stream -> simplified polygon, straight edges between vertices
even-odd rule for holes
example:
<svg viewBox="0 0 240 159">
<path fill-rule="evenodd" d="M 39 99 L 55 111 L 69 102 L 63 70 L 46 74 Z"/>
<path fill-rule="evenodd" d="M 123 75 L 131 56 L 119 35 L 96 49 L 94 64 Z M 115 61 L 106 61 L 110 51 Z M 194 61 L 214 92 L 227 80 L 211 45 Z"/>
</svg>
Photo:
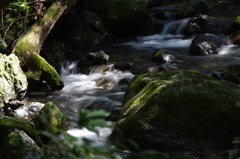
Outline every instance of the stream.
<svg viewBox="0 0 240 159">
<path fill-rule="evenodd" d="M 211 76 L 214 70 L 225 69 L 227 66 L 240 63 L 240 46 L 231 45 L 223 46 L 221 50 L 220 54 L 207 56 L 194 56 L 189 54 L 189 47 L 194 37 L 186 37 L 182 34 L 186 25 L 190 19 L 186 19 L 176 20 L 165 23 L 163 30 L 158 34 L 146 36 L 140 36 L 118 39 L 111 39 L 107 46 L 103 46 L 101 49 L 110 56 L 109 67 L 116 62 L 128 62 L 134 64 L 140 74 L 144 67 L 149 70 L 154 69 L 160 66 L 159 64 L 149 62 L 153 56 L 154 52 L 160 49 L 166 49 L 170 51 L 173 56 L 178 60 L 182 63 L 165 63 L 164 66 L 172 70 L 179 70 L 194 69 Z M 112 69 L 106 72 L 92 73 L 88 75 L 77 73 L 73 73 L 77 71 L 68 71 L 76 69 L 76 61 L 66 61 L 63 66 L 61 72 L 62 79 L 65 83 L 65 87 L 61 91 L 45 93 L 35 95 L 33 94 L 29 95 L 29 101 L 45 103 L 49 101 L 53 102 L 55 104 L 69 115 L 77 120 L 76 112 L 80 109 L 90 106 L 95 109 L 101 108 L 107 110 L 112 110 L 115 108 L 120 108 L 122 104 L 122 101 L 127 85 L 118 85 L 117 83 L 122 79 L 131 79 L 134 77 L 134 73 L 127 71 L 123 71 Z M 99 128 L 100 133 L 100 137 L 97 137 L 94 133 L 90 132 L 85 129 L 81 130 L 72 128 L 68 131 L 72 135 L 80 138 L 85 137 L 94 140 L 96 145 L 104 144 L 104 141 L 111 132 L 111 130 L 107 128 Z M 107 78 L 111 80 L 112 84 L 110 87 L 106 88 L 97 85 L 96 80 L 102 79 Z M 223 8 L 219 7 L 217 11 L 219 11 L 219 15 L 213 14 L 211 15 L 225 17 L 230 14 L 233 15 L 230 11 L 225 14 L 222 13 Z M 169 32 L 176 24 L 178 29 L 175 29 L 174 34 L 169 34 Z M 227 1 L 221 1 L 222 3 L 227 4 Z M 234 14 L 240 14 L 238 11 Z"/>
</svg>

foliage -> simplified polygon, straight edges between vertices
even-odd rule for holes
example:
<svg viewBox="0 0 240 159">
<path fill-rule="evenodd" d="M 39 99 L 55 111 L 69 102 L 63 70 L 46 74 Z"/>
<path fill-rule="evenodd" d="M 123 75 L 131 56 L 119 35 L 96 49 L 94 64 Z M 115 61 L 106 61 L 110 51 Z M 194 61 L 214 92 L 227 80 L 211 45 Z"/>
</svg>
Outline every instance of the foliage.
<svg viewBox="0 0 240 159">
<path fill-rule="evenodd" d="M 39 131 L 39 134 L 43 135 L 51 139 L 51 141 L 53 145 L 49 147 L 53 149 L 52 150 L 57 152 L 58 159 L 59 158 L 65 158 L 69 157 L 75 159 L 82 159 L 80 158 L 89 159 L 99 159 L 103 158 L 110 159 L 115 159 L 119 158 L 114 154 L 118 151 L 117 149 L 113 147 L 108 145 L 100 146 L 93 147 L 92 145 L 93 141 L 83 137 L 82 142 L 79 142 L 78 138 L 71 135 L 67 132 L 63 130 L 57 130 L 62 134 L 62 138 L 55 136 L 52 134 L 46 131 Z M 102 119 L 110 114 L 102 110 L 92 111 L 84 109 L 81 109 L 78 113 L 78 126 L 74 127 L 78 129 L 86 128 L 90 131 L 91 131 L 99 135 L 99 132 L 96 127 L 107 127 L 112 128 L 113 124 Z M 68 119 L 66 120 L 73 120 L 71 117 L 67 116 L 62 116 Z"/>
</svg>

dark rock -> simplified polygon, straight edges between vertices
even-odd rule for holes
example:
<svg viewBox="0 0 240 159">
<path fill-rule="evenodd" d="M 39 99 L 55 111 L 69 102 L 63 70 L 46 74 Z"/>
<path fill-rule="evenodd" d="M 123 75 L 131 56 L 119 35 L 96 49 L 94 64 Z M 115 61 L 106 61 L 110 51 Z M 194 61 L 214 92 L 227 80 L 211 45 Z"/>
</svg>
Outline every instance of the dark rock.
<svg viewBox="0 0 240 159">
<path fill-rule="evenodd" d="M 214 71 L 211 77 L 212 77 L 216 79 L 229 81 L 237 84 L 240 84 L 240 78 L 233 73 L 229 71 L 225 70 L 216 70 L 218 71 Z"/>
<path fill-rule="evenodd" d="M 171 54 L 168 50 L 164 49 L 163 49 L 161 50 L 160 50 L 154 53 L 154 55 L 152 59 L 153 61 L 161 63 L 171 63 L 174 59 L 175 61 L 175 57 L 172 55 Z"/>
<path fill-rule="evenodd" d="M 176 17 L 179 18 L 184 18 L 191 17 L 195 15 L 200 13 L 204 13 L 208 11 L 212 8 L 206 0 L 191 0 L 187 2 L 186 2 L 175 7 L 174 11 L 176 12 Z"/>
<path fill-rule="evenodd" d="M 185 31 L 186 35 L 197 34 L 203 34 L 207 33 L 218 34 L 223 33 L 223 31 L 227 29 L 230 26 L 231 22 L 226 20 L 216 18 L 207 16 L 208 15 L 200 15 L 196 17 L 194 17 L 191 19 L 186 27 Z"/>
<path fill-rule="evenodd" d="M 132 68 L 132 64 L 125 62 L 118 62 L 114 63 L 114 68 L 118 70 L 126 71 L 127 70 L 131 70 Z"/>
<path fill-rule="evenodd" d="M 193 55 L 205 55 L 218 54 L 220 52 L 221 48 L 221 46 L 227 45 L 231 43 L 227 36 L 226 37 L 222 35 L 204 35 L 200 34 L 202 35 L 197 35 L 193 40 L 190 46 L 190 53 Z"/>
<path fill-rule="evenodd" d="M 92 63 L 96 65 L 100 65 L 107 64 L 109 57 L 105 52 L 101 50 L 102 51 L 97 52 L 93 52 L 95 53 L 91 52 L 87 53 L 86 58 L 92 62 Z"/>
<path fill-rule="evenodd" d="M 1 147 L 0 152 L 0 158 L 5 159 L 11 158 L 20 159 L 40 159 L 42 158 L 44 154 L 44 150 L 37 145 L 25 132 L 20 130 L 16 130 L 8 135 L 5 139 L 3 143 L 4 146 Z"/>
</svg>

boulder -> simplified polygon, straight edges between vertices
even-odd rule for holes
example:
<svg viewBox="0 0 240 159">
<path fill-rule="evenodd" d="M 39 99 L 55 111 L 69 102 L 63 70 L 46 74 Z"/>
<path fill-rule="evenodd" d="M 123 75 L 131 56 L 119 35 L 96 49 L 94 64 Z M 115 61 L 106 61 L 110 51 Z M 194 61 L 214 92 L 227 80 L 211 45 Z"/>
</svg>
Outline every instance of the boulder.
<svg viewBox="0 0 240 159">
<path fill-rule="evenodd" d="M 137 32 L 146 21 L 148 16 L 148 12 L 149 12 L 147 4 L 144 0 L 117 0 L 119 1 L 114 1 L 110 6 L 109 4 L 108 12 L 106 20 L 106 26 L 114 33 L 118 35 L 132 35 Z"/>
<path fill-rule="evenodd" d="M 136 75 L 131 81 L 125 94 L 121 111 L 115 126 L 109 138 L 111 141 L 124 142 L 129 146 L 132 145 L 125 142 L 130 139 L 137 143 L 141 149 L 156 149 L 162 152 L 196 151 L 195 152 L 210 150 L 225 150 L 231 147 L 231 142 L 236 135 L 239 134 L 240 126 L 240 105 L 239 86 L 230 82 L 214 79 L 195 70 L 186 70 L 182 71 L 165 71 Z"/>
<path fill-rule="evenodd" d="M 8 56 L 1 54 L 0 55 L 0 102 L 0 107 L 4 106 L 5 105 L 15 105 L 19 101 L 23 100 L 26 94 L 28 84 L 27 79 L 20 67 L 18 57 L 13 54 L 12 54 Z"/>
<path fill-rule="evenodd" d="M 13 114 L 12 114 L 15 119 L 18 119 L 26 121 L 32 121 L 39 113 L 43 107 L 44 105 L 43 103 L 35 102 L 27 102 L 27 103 L 13 111 Z"/>
<path fill-rule="evenodd" d="M 184 18 L 191 17 L 195 15 L 200 13 L 204 13 L 212 9 L 211 5 L 205 0 L 191 0 L 189 1 L 188 1 L 175 7 L 174 12 L 176 12 L 176 17 L 179 18 Z"/>
<path fill-rule="evenodd" d="M 96 52 L 91 52 L 87 53 L 86 58 L 92 62 L 92 63 L 96 65 L 100 65 L 107 64 L 109 57 L 105 52 L 101 50 L 102 51 Z"/>
<path fill-rule="evenodd" d="M 202 34 L 198 35 L 193 39 L 191 44 L 190 47 L 190 54 L 195 55 L 208 55 L 217 54 L 221 51 L 221 47 L 225 45 L 227 45 L 231 43 L 227 36 L 222 35 L 204 34 L 205 35 Z"/>
<path fill-rule="evenodd" d="M 211 77 L 212 77 L 216 79 L 229 81 L 237 84 L 240 84 L 240 78 L 233 73 L 227 70 L 216 70 L 218 71 L 214 71 Z"/>
<path fill-rule="evenodd" d="M 165 49 L 162 49 L 154 53 L 154 55 L 152 59 L 153 61 L 161 63 L 171 63 L 174 59 L 175 61 L 175 58 L 169 51 Z"/>
<path fill-rule="evenodd" d="M 25 132 L 20 130 L 17 130 L 9 134 L 8 135 L 5 139 L 3 143 L 3 145 L 0 150 L 0 158 L 8 159 L 12 158 L 21 159 L 40 159 L 42 158 L 44 154 L 44 150 L 38 146 L 36 142 L 29 137 Z"/>
<path fill-rule="evenodd" d="M 36 132 L 36 131 L 35 127 L 33 123 L 20 120 L 9 117 L 4 116 L 0 116 L 0 125 L 1 129 L 0 133 L 0 146 L 2 146 L 1 144 L 2 144 L 4 140 L 7 136 L 8 134 L 12 132 L 16 129 L 24 131 L 28 136 L 32 139 L 40 146 L 42 146 L 42 142 Z"/>
<path fill-rule="evenodd" d="M 230 26 L 231 22 L 226 20 L 213 17 L 210 17 L 206 15 L 198 15 L 200 16 L 193 17 L 188 23 L 186 27 L 185 32 L 186 35 L 197 34 L 203 34 L 207 33 L 218 34 L 222 33 Z"/>
</svg>

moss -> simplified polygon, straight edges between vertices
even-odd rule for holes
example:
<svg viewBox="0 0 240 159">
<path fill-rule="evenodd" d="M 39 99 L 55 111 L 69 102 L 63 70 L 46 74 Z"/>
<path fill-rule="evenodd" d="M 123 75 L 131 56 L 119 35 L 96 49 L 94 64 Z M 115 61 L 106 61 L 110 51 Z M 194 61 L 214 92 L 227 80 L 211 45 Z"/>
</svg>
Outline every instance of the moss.
<svg viewBox="0 0 240 159">
<path fill-rule="evenodd" d="M 35 122 L 36 124 L 37 129 L 41 130 L 45 130 L 55 135 L 59 135 L 59 130 L 68 130 L 68 129 L 63 118 L 61 113 L 57 106 L 52 103 L 53 102 L 47 102 L 41 111 L 40 114 L 37 118 Z"/>
<path fill-rule="evenodd" d="M 193 70 L 187 70 L 183 71 L 174 71 L 170 72 L 164 71 L 144 74 L 135 76 L 130 83 L 125 94 L 124 99 L 123 106 L 116 125 L 110 138 L 114 140 L 123 140 L 127 137 L 133 139 L 143 147 L 164 149 L 169 148 L 164 141 L 165 140 L 165 135 L 168 134 L 169 138 L 176 136 L 176 135 L 180 137 L 176 140 L 185 140 L 188 138 L 202 144 L 202 148 L 204 149 L 208 146 L 205 142 L 217 142 L 222 137 L 224 141 L 228 141 L 239 131 L 234 129 L 239 122 L 240 109 L 238 105 L 240 100 L 239 93 L 239 86 L 224 81 L 216 80 L 197 71 Z M 171 146 L 182 147 L 181 142 L 169 140 Z M 216 147 L 222 146 L 227 143 L 222 142 L 225 144 L 220 144 Z M 210 136 L 215 136 L 211 139 L 207 138 Z M 192 147 L 197 147 L 194 142 Z"/>
<path fill-rule="evenodd" d="M 240 16 L 238 16 L 234 21 L 234 23 L 236 23 L 240 24 Z"/>
<path fill-rule="evenodd" d="M 0 116 L 0 122 L 1 132 L 10 132 L 15 129 L 23 130 L 26 134 L 27 134 L 40 145 L 42 145 L 42 143 L 40 139 L 37 135 L 36 133 L 35 126 L 32 124 L 34 123 L 18 120 L 10 117 Z M 1 137 L 3 136 L 1 135 L 0 135 Z"/>
</svg>

